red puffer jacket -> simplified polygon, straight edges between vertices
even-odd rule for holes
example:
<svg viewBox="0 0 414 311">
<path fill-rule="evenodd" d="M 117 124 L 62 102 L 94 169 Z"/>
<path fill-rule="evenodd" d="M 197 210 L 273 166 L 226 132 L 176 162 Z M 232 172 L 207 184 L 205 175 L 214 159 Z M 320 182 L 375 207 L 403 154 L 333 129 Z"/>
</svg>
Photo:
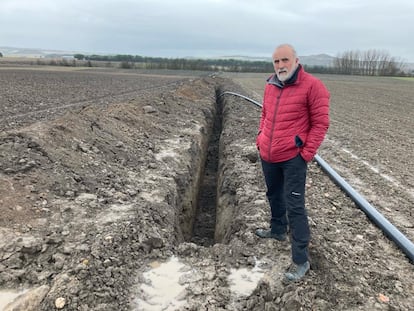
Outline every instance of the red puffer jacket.
<svg viewBox="0 0 414 311">
<path fill-rule="evenodd" d="M 313 76 L 305 72 L 300 64 L 293 77 L 283 85 L 274 75 L 269 78 L 265 88 L 262 111 L 256 145 L 260 151 L 260 155 L 263 160 L 270 163 L 281 162 L 294 158 L 299 153 L 306 162 L 311 161 L 324 138 L 329 126 L 329 100 L 330 94 L 322 82 Z"/>
</svg>

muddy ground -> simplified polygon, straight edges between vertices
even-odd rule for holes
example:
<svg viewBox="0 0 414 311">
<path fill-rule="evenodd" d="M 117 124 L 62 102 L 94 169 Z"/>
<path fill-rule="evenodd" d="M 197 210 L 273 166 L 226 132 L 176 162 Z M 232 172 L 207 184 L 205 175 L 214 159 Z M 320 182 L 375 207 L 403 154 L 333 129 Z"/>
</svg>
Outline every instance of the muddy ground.
<svg viewBox="0 0 414 311">
<path fill-rule="evenodd" d="M 309 166 L 307 198 L 312 234 L 311 251 L 312 270 L 302 282 L 283 285 L 282 275 L 290 260 L 290 242 L 260 240 L 253 234 L 256 228 L 268 225 L 269 213 L 261 171 L 254 144 L 260 109 L 233 96 L 216 97 L 226 90 L 235 91 L 259 100 L 265 75 L 201 75 L 197 73 L 90 70 L 34 70 L 7 68 L 0 70 L 1 91 L 0 188 L 0 302 L 12 298 L 18 289 L 24 292 L 4 310 L 385 310 L 412 310 L 414 305 L 414 266 L 322 171 L 314 161 Z M 413 240 L 413 146 L 414 113 L 412 81 L 375 78 L 367 79 L 351 77 L 322 76 L 332 94 L 332 125 L 319 154 L 328 162 L 403 232 Z"/>
</svg>

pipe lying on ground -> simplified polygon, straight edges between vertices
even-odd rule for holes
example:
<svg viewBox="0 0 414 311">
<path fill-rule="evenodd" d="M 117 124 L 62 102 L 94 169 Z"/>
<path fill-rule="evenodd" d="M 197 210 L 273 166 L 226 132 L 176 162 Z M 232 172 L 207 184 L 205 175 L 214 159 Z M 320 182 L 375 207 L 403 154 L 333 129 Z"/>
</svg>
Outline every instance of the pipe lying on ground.
<svg viewBox="0 0 414 311">
<path fill-rule="evenodd" d="M 414 244 L 408 239 L 393 225 L 380 213 L 363 197 L 357 192 L 338 174 L 318 155 L 316 155 L 315 159 L 317 162 L 328 175 L 365 213 L 374 223 L 384 231 L 384 233 L 398 245 L 410 259 L 413 264 L 414 262 Z"/>
<path fill-rule="evenodd" d="M 262 104 L 250 98 L 240 94 L 234 92 L 226 91 L 224 92 L 220 94 L 219 93 L 219 98 L 220 97 L 227 94 L 230 95 L 232 95 L 243 98 L 244 99 L 260 107 L 262 107 Z"/>
<path fill-rule="evenodd" d="M 414 263 L 414 244 L 393 225 L 380 213 L 363 197 L 357 192 L 317 154 L 315 160 L 334 182 L 344 191 L 371 220 L 373 222 L 385 233 L 387 237 L 396 243 L 397 245 L 406 255 L 410 259 L 411 263 Z M 237 96 L 242 98 L 260 107 L 263 107 L 260 103 L 243 95 L 233 92 L 225 91 L 218 96 L 220 97 L 227 94 Z"/>
</svg>

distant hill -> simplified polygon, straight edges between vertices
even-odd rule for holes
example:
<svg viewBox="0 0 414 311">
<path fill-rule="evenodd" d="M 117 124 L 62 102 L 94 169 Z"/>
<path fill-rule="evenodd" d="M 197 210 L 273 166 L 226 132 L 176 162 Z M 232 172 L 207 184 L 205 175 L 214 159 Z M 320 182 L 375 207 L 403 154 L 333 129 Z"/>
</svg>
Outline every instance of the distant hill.
<svg viewBox="0 0 414 311">
<path fill-rule="evenodd" d="M 0 52 L 6 57 L 28 57 L 43 58 L 54 57 L 71 56 L 75 54 L 82 54 L 87 55 L 92 53 L 85 52 L 73 51 L 51 50 L 31 48 L 4 47 L 0 47 Z M 318 55 L 299 56 L 300 62 L 305 65 L 312 66 L 321 66 L 328 67 L 333 65 L 333 60 L 336 58 L 327 54 L 316 54 Z M 234 55 L 225 56 L 213 57 L 216 59 L 234 59 L 248 61 L 271 61 L 271 57 L 258 57 L 254 56 Z M 414 70 L 414 63 L 404 63 L 404 68 L 410 70 Z M 196 57 L 186 57 L 185 58 L 193 59 Z M 143 56 L 151 57 L 147 55 L 139 55 Z"/>
<path fill-rule="evenodd" d="M 317 54 L 319 55 L 299 56 L 300 62 L 301 63 L 305 65 L 312 66 L 332 66 L 333 64 L 334 57 L 327 54 Z M 232 55 L 228 56 L 224 56 L 218 57 L 216 58 L 225 59 L 234 59 L 248 61 L 271 61 L 271 57 L 255 57 L 249 56 L 235 55 Z"/>
<path fill-rule="evenodd" d="M 319 54 L 317 55 L 303 56 L 299 56 L 300 62 L 301 63 L 305 65 L 312 66 L 321 66 L 328 67 L 333 66 L 333 61 L 336 58 L 327 54 Z"/>
<path fill-rule="evenodd" d="M 79 53 L 87 55 L 89 53 L 71 51 L 51 50 L 28 48 L 4 47 L 0 47 L 0 52 L 2 52 L 4 56 L 25 57 L 51 57 L 67 55 L 73 55 Z M 320 54 L 318 55 L 304 56 L 300 56 L 301 63 L 311 66 L 327 66 L 332 64 L 333 57 L 326 54 Z M 234 59 L 248 61 L 271 61 L 271 57 L 261 57 L 238 55 L 231 55 L 227 56 L 220 56 L 214 58 L 223 59 Z M 195 58 L 193 57 L 186 57 L 189 58 Z"/>
<path fill-rule="evenodd" d="M 6 47 L 0 47 L 0 52 L 6 57 L 33 57 L 38 58 L 51 57 L 62 56 L 73 55 L 79 52 L 76 52 L 72 51 L 50 50 L 31 48 L 26 48 Z"/>
</svg>

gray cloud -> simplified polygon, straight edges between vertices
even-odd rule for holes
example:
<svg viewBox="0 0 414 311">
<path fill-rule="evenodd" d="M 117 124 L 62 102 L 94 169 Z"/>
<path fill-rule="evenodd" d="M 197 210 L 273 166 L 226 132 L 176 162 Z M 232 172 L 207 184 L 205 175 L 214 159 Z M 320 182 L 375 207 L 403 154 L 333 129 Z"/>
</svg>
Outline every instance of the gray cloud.
<svg viewBox="0 0 414 311">
<path fill-rule="evenodd" d="M 170 57 L 239 55 L 262 56 L 270 55 L 277 44 L 288 42 L 295 45 L 300 55 L 327 53 L 333 55 L 349 50 L 382 49 L 405 61 L 414 61 L 414 44 L 410 37 L 414 30 L 414 0 L 396 0 L 392 1 L 376 0 L 355 1 L 331 0 L 302 1 L 246 0 L 179 0 L 173 1 L 149 0 L 71 0 L 37 0 L 2 0 L 0 11 L 0 46 L 9 46 L 58 49 L 96 53 L 115 53 Z"/>
</svg>

